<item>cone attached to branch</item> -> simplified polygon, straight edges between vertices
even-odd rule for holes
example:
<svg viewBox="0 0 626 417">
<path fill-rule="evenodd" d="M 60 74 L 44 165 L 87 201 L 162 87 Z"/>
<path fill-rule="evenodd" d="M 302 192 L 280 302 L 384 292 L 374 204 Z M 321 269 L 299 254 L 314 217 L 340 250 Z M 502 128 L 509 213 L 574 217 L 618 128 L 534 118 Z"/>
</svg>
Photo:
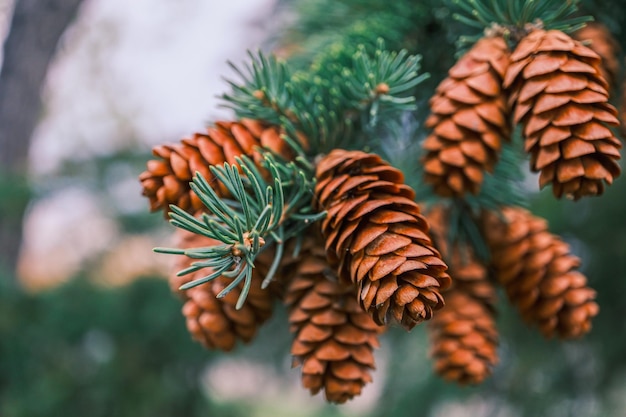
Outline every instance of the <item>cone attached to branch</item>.
<svg viewBox="0 0 626 417">
<path fill-rule="evenodd" d="M 291 350 L 294 360 L 294 366 L 302 365 L 302 384 L 314 394 L 323 389 L 328 402 L 342 403 L 360 394 L 363 386 L 372 380 L 370 372 L 374 367 L 373 349 L 379 346 L 377 335 L 384 329 L 375 324 L 369 315 L 361 309 L 356 298 L 356 290 L 353 284 L 339 282 L 336 275 L 328 265 L 321 237 L 305 237 L 305 243 L 297 262 L 292 263 L 291 269 L 294 273 L 287 288 L 285 301 L 289 309 L 289 317 L 290 329 L 295 335 Z"/>
<path fill-rule="evenodd" d="M 479 193 L 485 171 L 492 172 L 497 161 L 503 140 L 508 140 L 510 135 L 509 111 L 506 97 L 501 86 L 509 60 L 509 52 L 505 41 L 500 36 L 480 39 L 448 72 L 448 77 L 441 82 L 430 102 L 431 114 L 426 122 L 426 126 L 434 130 L 421 145 L 426 152 L 423 160 L 426 182 L 432 184 L 436 193 L 443 196 L 460 196 L 468 192 L 475 194 Z"/>
<path fill-rule="evenodd" d="M 603 193 L 605 183 L 610 184 L 621 173 L 617 161 L 620 157 L 621 143 L 607 126 L 618 126 L 617 111 L 608 101 L 608 84 L 602 75 L 601 59 L 595 52 L 560 31 L 535 30 L 523 39 L 511 56 L 511 62 L 505 77 L 504 86 L 511 89 L 511 102 L 514 106 L 514 122 L 523 124 L 526 151 L 531 155 L 531 170 L 541 172 L 539 182 L 541 187 L 552 184 L 554 196 L 578 199 L 587 195 L 599 195 Z"/>
<path fill-rule="evenodd" d="M 519 310 L 523 318 L 530 324 L 536 324 L 545 337 L 575 338 L 582 336 L 590 330 L 592 325 L 591 320 L 598 312 L 599 308 L 595 301 L 595 291 L 587 286 L 586 277 L 576 270 L 580 263 L 580 259 L 570 253 L 568 245 L 558 237 L 548 232 L 546 220 L 534 216 L 525 209 L 514 207 L 506 207 L 501 214 L 486 211 L 483 217 L 482 230 L 492 255 L 492 266 L 496 279 L 503 285 L 510 300 Z"/>
<path fill-rule="evenodd" d="M 444 303 L 440 291 L 450 285 L 450 278 L 446 272 L 447 267 L 434 247 L 428 234 L 428 225 L 414 199 L 414 191 L 403 183 L 403 174 L 382 160 L 379 156 L 358 151 L 334 150 L 319 162 L 316 173 L 317 181 L 315 196 L 320 210 L 327 210 L 327 215 L 321 224 L 329 261 L 338 267 L 341 280 L 354 283 L 358 286 L 360 305 L 373 316 L 375 323 L 386 324 L 388 316 L 409 330 L 422 321 L 431 318 L 434 311 L 442 307 Z"/>
<path fill-rule="evenodd" d="M 498 362 L 497 348 L 499 339 L 495 321 L 496 292 L 493 284 L 489 279 L 487 269 L 473 254 L 470 248 L 465 245 L 454 244 L 453 250 L 448 250 L 447 233 L 448 226 L 447 210 L 441 206 L 435 206 L 429 210 L 426 216 L 430 223 L 433 238 L 449 266 L 449 271 L 453 279 L 453 284 L 444 294 L 447 304 L 428 324 L 432 356 L 434 360 L 435 371 L 446 380 L 462 384 L 479 384 L 491 375 L 493 368 Z"/>
<path fill-rule="evenodd" d="M 264 323 L 272 314 L 274 299 L 273 293 L 268 289 L 261 289 L 261 284 L 272 260 L 272 254 L 268 251 L 260 253 L 255 262 L 255 269 L 253 273 L 251 287 L 245 303 L 241 309 L 236 309 L 236 305 L 243 286 L 243 282 L 222 298 L 217 298 L 218 294 L 232 282 L 232 278 L 220 277 L 206 283 L 184 291 L 179 290 L 179 287 L 187 282 L 209 275 L 211 272 L 207 267 L 180 277 L 173 273 L 170 279 L 170 286 L 173 292 L 185 299 L 185 303 L 182 310 L 186 320 L 187 327 L 193 338 L 209 349 L 232 350 L 238 340 L 248 343 L 253 339 L 260 325 Z M 211 246 L 220 243 L 212 239 L 180 229 L 176 231 L 179 235 L 178 239 L 183 249 Z M 180 256 L 175 266 L 185 268 L 190 266 L 192 260 L 184 256 Z"/>
<path fill-rule="evenodd" d="M 160 145 L 153 148 L 153 154 L 159 158 L 148 161 L 146 170 L 139 176 L 143 189 L 143 195 L 149 198 L 151 211 L 163 209 L 166 215 L 169 210 L 169 205 L 173 204 L 191 213 L 203 210 L 204 206 L 192 190 L 189 185 L 196 172 L 200 172 L 209 183 L 214 185 L 218 196 L 229 197 L 228 191 L 214 176 L 209 170 L 209 166 L 226 163 L 236 164 L 235 158 L 244 155 L 260 160 L 259 148 L 264 148 L 286 159 L 291 159 L 294 155 L 292 150 L 285 140 L 281 138 L 281 132 L 278 127 L 265 124 L 259 121 L 243 118 L 240 122 L 217 122 L 214 127 L 208 128 L 206 133 L 195 133 L 192 137 L 183 139 L 179 145 Z"/>
</svg>

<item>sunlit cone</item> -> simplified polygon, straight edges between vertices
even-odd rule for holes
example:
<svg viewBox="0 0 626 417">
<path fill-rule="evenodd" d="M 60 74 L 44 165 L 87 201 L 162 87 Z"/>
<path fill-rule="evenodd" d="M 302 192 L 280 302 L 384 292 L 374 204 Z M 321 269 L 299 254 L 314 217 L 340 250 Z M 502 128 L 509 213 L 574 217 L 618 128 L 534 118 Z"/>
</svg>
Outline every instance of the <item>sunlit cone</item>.
<svg viewBox="0 0 626 417">
<path fill-rule="evenodd" d="M 322 238 L 309 238 L 297 262 L 293 264 L 294 274 L 288 286 L 285 301 L 289 308 L 289 317 L 290 329 L 295 335 L 291 350 L 294 360 L 294 366 L 302 365 L 302 384 L 314 394 L 323 390 L 328 401 L 336 403 L 342 403 L 360 394 L 364 385 L 372 381 L 371 370 L 375 368 L 373 349 L 379 346 L 378 335 L 383 329 L 375 324 L 370 316 L 360 307 L 356 298 L 356 289 L 352 283 L 340 283 L 332 268 L 328 266 Z"/>
<path fill-rule="evenodd" d="M 534 216 L 525 209 L 514 207 L 506 207 L 500 213 L 486 212 L 483 217 L 482 229 L 492 256 L 492 266 L 495 277 L 504 287 L 511 303 L 515 305 L 528 323 L 537 325 L 545 337 L 573 338 L 580 337 L 589 331 L 592 325 L 591 320 L 600 310 L 594 299 L 596 295 L 595 291 L 587 286 L 586 277 L 576 270 L 580 263 L 580 259 L 570 253 L 568 245 L 557 236 L 549 233 L 546 220 Z"/>
<path fill-rule="evenodd" d="M 489 279 L 487 268 L 476 259 L 469 247 L 456 243 L 453 250 L 448 249 L 447 234 L 448 225 L 447 210 L 441 206 L 435 206 L 429 210 L 426 216 L 429 221 L 433 238 L 449 267 L 449 272 L 453 280 L 452 286 L 443 293 L 447 304 L 429 323 L 431 354 L 434 360 L 435 371 L 446 380 L 462 384 L 479 384 L 491 375 L 494 366 L 498 361 L 497 349 L 499 340 L 495 320 L 496 291 L 493 284 Z"/>
<path fill-rule="evenodd" d="M 208 128 L 206 133 L 195 133 L 192 137 L 183 139 L 178 145 L 160 145 L 153 148 L 153 154 L 159 158 L 148 161 L 146 170 L 139 176 L 143 189 L 143 195 L 149 198 L 151 211 L 156 211 L 162 208 L 167 216 L 170 204 L 174 204 L 184 210 L 193 213 L 204 209 L 204 205 L 190 188 L 189 184 L 196 172 L 200 172 L 209 183 L 214 185 L 218 195 L 222 197 L 230 196 L 227 190 L 209 170 L 209 166 L 227 163 L 232 164 L 236 163 L 235 157 L 246 155 L 258 160 L 260 156 L 258 149 L 265 148 L 286 159 L 290 159 L 294 156 L 292 150 L 285 140 L 281 138 L 281 130 L 277 127 L 249 119 L 243 119 L 238 122 L 216 122 L 214 127 Z"/>
<path fill-rule="evenodd" d="M 560 31 L 535 30 L 521 41 L 511 56 L 511 63 L 505 75 L 504 86 L 511 89 L 511 102 L 514 106 L 514 122 L 523 124 L 526 151 L 530 153 L 531 170 L 540 172 L 539 184 L 542 188 L 551 183 L 554 196 L 577 199 L 589 195 L 601 195 L 604 190 L 604 183 L 611 184 L 620 173 L 619 164 L 621 143 L 607 126 L 618 126 L 617 111 L 608 101 L 607 82 L 602 75 L 601 59 L 595 52 Z"/>
<path fill-rule="evenodd" d="M 385 324 L 389 318 L 395 320 L 407 329 L 411 329 L 417 324 L 432 317 L 434 311 L 440 309 L 444 303 L 440 291 L 450 285 L 450 278 L 446 272 L 447 267 L 434 247 L 428 234 L 428 225 L 414 199 L 414 191 L 403 183 L 403 174 L 382 160 L 379 156 L 358 151 L 334 150 L 320 161 L 316 171 L 317 183 L 315 195 L 319 210 L 327 210 L 327 217 L 321 222 L 328 258 L 332 265 L 337 265 L 340 277 L 345 282 L 354 282 L 358 288 L 358 295 L 362 308 L 369 312 L 377 324 Z"/>
<path fill-rule="evenodd" d="M 498 159 L 503 140 L 508 140 L 510 135 L 509 111 L 506 98 L 501 85 L 509 60 L 509 54 L 505 40 L 499 37 L 480 39 L 448 72 L 448 77 L 440 83 L 430 101 L 431 114 L 426 122 L 426 126 L 434 130 L 421 145 L 426 152 L 423 161 L 426 182 L 432 184 L 436 193 L 443 196 L 459 196 L 468 192 L 476 194 L 480 191 L 484 173 L 492 171 Z"/>
<path fill-rule="evenodd" d="M 619 44 L 605 25 L 598 22 L 589 22 L 581 29 L 573 33 L 573 37 L 587 46 L 601 57 L 602 61 L 601 66 L 601 71 L 603 78 L 609 83 L 609 91 L 617 87 L 620 70 L 620 66 L 618 57 L 621 49 Z"/>
<path fill-rule="evenodd" d="M 255 261 L 255 269 L 253 273 L 250 291 L 242 308 L 238 310 L 235 307 L 243 286 L 243 282 L 221 299 L 215 297 L 233 281 L 229 278 L 221 277 L 184 291 L 179 290 L 180 286 L 192 280 L 200 278 L 210 274 L 210 270 L 207 268 L 179 277 L 174 272 L 170 279 L 170 286 L 173 292 L 185 299 L 182 311 L 186 319 L 187 327 L 193 338 L 209 349 L 232 350 L 238 339 L 248 344 L 254 337 L 259 327 L 271 316 L 275 297 L 269 289 L 261 289 L 261 283 L 271 263 L 273 255 L 269 252 L 262 252 Z M 183 230 L 176 230 L 179 235 L 178 240 L 181 248 L 195 248 L 211 246 L 217 244 L 215 240 Z M 181 255 L 177 261 L 177 271 L 190 266 L 192 260 Z"/>
</svg>

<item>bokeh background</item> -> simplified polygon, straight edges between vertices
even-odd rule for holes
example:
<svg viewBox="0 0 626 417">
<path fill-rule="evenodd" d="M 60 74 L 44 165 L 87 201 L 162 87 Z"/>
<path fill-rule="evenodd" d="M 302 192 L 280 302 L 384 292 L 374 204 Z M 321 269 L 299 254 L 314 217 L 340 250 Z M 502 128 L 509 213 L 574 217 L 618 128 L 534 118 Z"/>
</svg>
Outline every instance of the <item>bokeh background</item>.
<svg viewBox="0 0 626 417">
<path fill-rule="evenodd" d="M 168 246 L 172 229 L 159 214 L 149 214 L 137 180 L 154 144 L 173 142 L 214 120 L 231 116 L 216 97 L 229 89 L 224 78 L 236 77 L 226 61 L 243 62 L 248 49 L 272 50 L 284 28 L 295 20 L 290 1 L 264 0 L 179 0 L 175 2 L 164 0 L 18 0 L 28 13 L 67 13 L 69 18 L 40 85 L 42 106 L 35 109 L 36 123 L 28 137 L 13 138 L 28 144 L 27 165 L 18 173 L 0 168 L 0 238 L 2 251 L 0 271 L 0 417 L 77 416 L 218 416 L 431 416 L 435 417 L 626 416 L 626 183 L 622 178 L 600 198 L 578 202 L 554 201 L 549 192 L 530 191 L 533 211 L 549 219 L 552 231 L 561 234 L 583 260 L 583 270 L 598 293 L 601 314 L 596 318 L 594 330 L 582 340 L 564 343 L 542 339 L 502 303 L 498 323 L 502 332 L 501 361 L 493 377 L 480 387 L 460 388 L 443 382 L 432 374 L 424 329 L 390 331 L 377 354 L 378 369 L 362 396 L 344 406 L 329 406 L 300 387 L 299 370 L 292 370 L 288 353 L 290 340 L 280 308 L 252 345 L 241 347 L 231 354 L 208 352 L 189 338 L 178 302 L 170 293 L 165 278 L 170 269 L 168 256 L 152 254 L 153 246 Z M 454 58 L 453 38 L 446 37 L 440 21 L 447 18 L 443 9 L 433 9 L 432 25 L 423 29 L 438 41 L 423 46 L 424 65 L 432 74 L 432 83 L 441 79 Z M 588 1 L 620 39 L 624 13 L 618 0 L 601 5 Z M 14 2 L 0 0 L 0 29 L 5 36 L 29 20 L 13 19 Z M 11 96 L 0 88 L 0 105 L 12 106 Z M 1 141 L 10 143 L 10 132 L 0 127 Z"/>
</svg>

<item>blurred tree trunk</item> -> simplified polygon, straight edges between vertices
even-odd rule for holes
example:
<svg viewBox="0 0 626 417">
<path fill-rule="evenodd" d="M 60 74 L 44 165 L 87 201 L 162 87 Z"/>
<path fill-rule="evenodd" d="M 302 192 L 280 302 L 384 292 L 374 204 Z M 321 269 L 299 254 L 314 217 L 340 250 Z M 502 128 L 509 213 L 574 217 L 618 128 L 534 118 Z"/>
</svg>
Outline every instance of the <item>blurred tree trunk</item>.
<svg viewBox="0 0 626 417">
<path fill-rule="evenodd" d="M 14 270 L 21 243 L 23 214 L 29 199 L 26 191 L 27 157 L 31 138 L 41 112 L 40 92 L 51 60 L 56 50 L 59 40 L 66 28 L 74 18 L 82 0 L 16 0 L 10 31 L 4 46 L 4 58 L 0 76 L 0 266 Z"/>
</svg>

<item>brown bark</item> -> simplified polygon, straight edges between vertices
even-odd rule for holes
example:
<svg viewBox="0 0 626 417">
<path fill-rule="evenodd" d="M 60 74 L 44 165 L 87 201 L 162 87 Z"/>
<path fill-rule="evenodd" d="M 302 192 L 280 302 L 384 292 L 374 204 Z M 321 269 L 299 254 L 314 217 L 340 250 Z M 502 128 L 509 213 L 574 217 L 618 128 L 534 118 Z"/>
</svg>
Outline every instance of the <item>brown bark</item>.
<svg viewBox="0 0 626 417">
<path fill-rule="evenodd" d="M 0 77 L 0 188 L 0 248 L 0 268 L 7 267 L 11 270 L 15 269 L 16 260 L 21 242 L 23 213 L 27 202 L 26 194 L 11 192 L 15 184 L 25 181 L 27 169 L 27 156 L 32 134 L 36 126 L 41 110 L 40 92 L 51 60 L 57 48 L 58 42 L 66 28 L 74 18 L 82 0 L 16 0 L 15 8 L 10 31 L 4 46 L 4 59 Z"/>
</svg>

